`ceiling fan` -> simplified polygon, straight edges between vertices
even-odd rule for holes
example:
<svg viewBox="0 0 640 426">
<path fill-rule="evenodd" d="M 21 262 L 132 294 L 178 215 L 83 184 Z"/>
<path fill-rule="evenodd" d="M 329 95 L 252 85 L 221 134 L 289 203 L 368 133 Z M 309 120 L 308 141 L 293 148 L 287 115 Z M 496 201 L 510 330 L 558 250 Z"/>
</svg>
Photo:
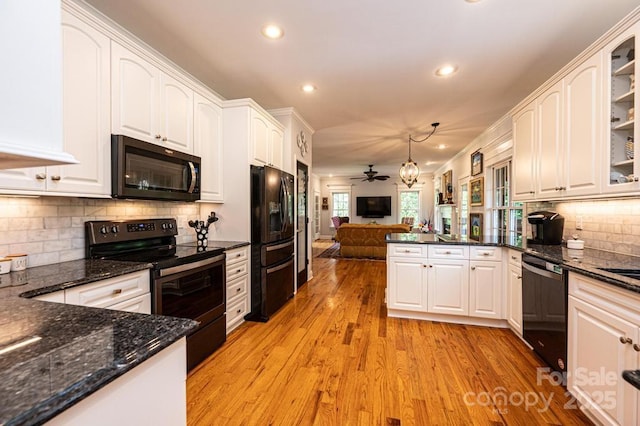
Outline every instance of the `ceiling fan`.
<svg viewBox="0 0 640 426">
<path fill-rule="evenodd" d="M 372 182 L 376 180 L 380 180 L 382 181 L 386 180 L 390 178 L 391 177 L 387 175 L 383 175 L 377 176 L 378 172 L 372 169 L 373 165 L 369 165 L 369 170 L 362 172 L 367 176 L 361 181 L 365 181 Z M 350 178 L 353 179 L 360 179 L 360 177 L 353 177 L 355 178 Z"/>
</svg>

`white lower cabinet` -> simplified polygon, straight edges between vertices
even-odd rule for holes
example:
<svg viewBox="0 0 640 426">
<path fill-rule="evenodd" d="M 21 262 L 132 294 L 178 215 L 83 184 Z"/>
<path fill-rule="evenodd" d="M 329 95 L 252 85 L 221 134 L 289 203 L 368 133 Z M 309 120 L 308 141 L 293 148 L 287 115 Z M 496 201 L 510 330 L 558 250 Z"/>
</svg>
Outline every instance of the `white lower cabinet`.
<svg viewBox="0 0 640 426">
<path fill-rule="evenodd" d="M 387 244 L 387 307 L 389 316 L 443 321 L 505 327 L 503 303 L 504 303 L 501 255 L 502 248 L 476 246 L 471 249 L 467 246 L 443 245 Z"/>
<path fill-rule="evenodd" d="M 387 304 L 389 308 L 405 310 L 411 310 L 423 312 L 427 312 L 428 308 L 427 301 L 427 287 L 428 277 L 426 264 L 422 259 L 391 257 L 388 260 L 388 281 L 396 284 L 392 286 L 388 286 L 387 295 Z"/>
<path fill-rule="evenodd" d="M 522 308 L 522 278 L 521 253 L 515 250 L 509 249 L 508 255 L 507 286 L 507 320 L 511 328 L 517 335 L 522 336 L 523 331 L 522 326 L 522 319 L 523 315 Z"/>
<path fill-rule="evenodd" d="M 148 269 L 86 284 L 55 292 L 34 297 L 38 300 L 109 309 L 150 314 L 151 310 L 150 283 L 150 273 Z"/>
<path fill-rule="evenodd" d="M 640 368 L 640 295 L 621 289 L 575 273 L 570 273 L 569 278 L 568 323 L 568 377 L 567 388 L 577 400 L 583 410 L 598 423 L 609 425 L 637 425 L 640 393 L 620 376 L 623 370 L 634 370 Z"/>
<path fill-rule="evenodd" d="M 250 271 L 249 260 L 249 253 L 250 245 L 239 248 L 226 251 L 226 333 L 230 333 L 244 322 L 244 317 L 248 312 L 250 288 L 249 283 Z"/>
<path fill-rule="evenodd" d="M 434 313 L 468 316 L 469 312 L 469 261 L 453 259 L 452 260 L 444 259 L 430 260 L 429 264 L 428 283 L 428 311 Z"/>
</svg>

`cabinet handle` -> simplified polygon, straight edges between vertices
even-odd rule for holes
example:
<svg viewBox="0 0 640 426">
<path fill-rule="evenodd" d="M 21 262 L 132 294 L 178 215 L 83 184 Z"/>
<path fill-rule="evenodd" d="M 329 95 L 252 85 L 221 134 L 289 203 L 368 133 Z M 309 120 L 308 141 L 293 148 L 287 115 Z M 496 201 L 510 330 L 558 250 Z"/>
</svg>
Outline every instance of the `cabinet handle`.
<svg viewBox="0 0 640 426">
<path fill-rule="evenodd" d="M 447 254 L 447 255 L 452 253 L 450 251 L 446 251 L 445 254 Z"/>
<path fill-rule="evenodd" d="M 237 288 L 236 292 L 241 292 L 242 290 L 242 288 Z"/>
<path fill-rule="evenodd" d="M 425 268 L 428 266 L 424 264 L 423 263 L 422 267 Z"/>
<path fill-rule="evenodd" d="M 640 352 L 640 345 L 636 344 L 633 344 L 633 348 L 636 352 Z"/>
<path fill-rule="evenodd" d="M 112 295 L 117 295 L 122 293 L 122 289 L 115 289 L 114 291 L 113 289 Z"/>
<path fill-rule="evenodd" d="M 481 254 L 484 256 L 488 256 L 491 254 L 487 252 L 485 252 Z"/>
<path fill-rule="evenodd" d="M 163 137 L 162 140 L 163 141 L 167 141 L 167 137 Z"/>
<path fill-rule="evenodd" d="M 521 275 L 517 275 L 516 277 L 517 279 L 521 279 L 523 277 Z"/>
<path fill-rule="evenodd" d="M 161 139 L 161 135 L 160 134 L 156 134 L 155 137 L 155 139 Z"/>
<path fill-rule="evenodd" d="M 529 191 L 530 194 L 535 194 L 535 191 Z"/>
<path fill-rule="evenodd" d="M 240 273 L 242 270 L 241 269 L 237 269 L 237 273 Z"/>
<path fill-rule="evenodd" d="M 627 337 L 621 336 L 619 339 L 622 344 L 631 344 L 633 343 L 632 339 Z"/>
<path fill-rule="evenodd" d="M 429 268 L 433 268 L 433 265 L 429 265 Z"/>
<path fill-rule="evenodd" d="M 558 189 L 562 191 L 566 190 L 566 187 L 561 187 Z"/>
<path fill-rule="evenodd" d="M 239 253 L 235 256 L 237 257 L 241 257 L 242 255 L 243 254 Z"/>
<path fill-rule="evenodd" d="M 239 314 L 243 311 L 240 309 L 238 309 L 237 312 Z"/>
<path fill-rule="evenodd" d="M 408 249 L 405 249 L 404 251 L 405 253 L 409 253 L 412 251 Z"/>
<path fill-rule="evenodd" d="M 638 182 L 640 179 L 639 177 L 634 177 L 634 182 Z"/>
<path fill-rule="evenodd" d="M 57 175 L 53 175 L 55 176 L 51 176 L 51 180 L 54 181 L 59 181 L 61 180 L 61 176 Z"/>
<path fill-rule="evenodd" d="M 511 256 L 512 261 L 513 260 L 517 260 L 517 257 L 515 256 Z"/>
<path fill-rule="evenodd" d="M 477 268 L 474 266 L 473 266 L 469 269 L 474 270 Z"/>
<path fill-rule="evenodd" d="M 39 173 L 35 175 L 36 179 L 41 180 L 47 179 L 46 178 L 46 174 L 44 173 Z"/>
<path fill-rule="evenodd" d="M 559 191 L 561 189 L 559 187 L 555 187 L 554 189 L 555 191 Z"/>
</svg>

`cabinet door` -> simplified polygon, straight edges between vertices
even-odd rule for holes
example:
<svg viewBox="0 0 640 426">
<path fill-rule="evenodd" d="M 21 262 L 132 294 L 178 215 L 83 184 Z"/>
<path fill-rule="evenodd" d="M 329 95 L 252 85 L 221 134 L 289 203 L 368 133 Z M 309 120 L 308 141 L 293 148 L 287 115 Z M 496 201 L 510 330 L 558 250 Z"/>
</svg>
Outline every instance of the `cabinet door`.
<svg viewBox="0 0 640 426">
<path fill-rule="evenodd" d="M 564 79 L 565 83 L 565 161 L 564 194 L 568 196 L 597 194 L 600 190 L 601 165 L 603 161 L 601 153 L 602 145 L 601 124 L 605 119 L 602 110 L 601 78 L 602 58 L 600 53 L 593 56 L 571 73 Z"/>
<path fill-rule="evenodd" d="M 537 168 L 537 198 L 557 197 L 563 186 L 564 164 L 563 160 L 562 127 L 563 99 L 563 83 L 559 82 L 539 97 L 537 102 L 538 126 L 538 141 L 537 152 L 539 161 L 535 161 Z"/>
<path fill-rule="evenodd" d="M 223 154 L 222 131 L 222 111 L 221 107 L 200 94 L 194 93 L 194 153 L 201 158 L 201 200 L 211 202 L 223 202 Z"/>
<path fill-rule="evenodd" d="M 508 299 L 507 308 L 508 310 L 507 315 L 507 319 L 512 328 L 518 335 L 522 336 L 522 273 L 520 265 L 509 265 L 508 272 L 507 295 Z"/>
<path fill-rule="evenodd" d="M 269 147 L 269 151 L 270 163 L 275 167 L 279 169 L 284 170 L 284 134 L 279 128 L 271 127 L 269 132 L 270 134 Z"/>
<path fill-rule="evenodd" d="M 534 147 L 536 134 L 535 121 L 535 112 L 534 101 L 515 116 L 513 120 L 513 133 L 514 137 L 513 160 L 513 168 L 514 200 L 525 200 L 534 198 L 535 190 L 534 181 L 535 183 L 534 170 L 535 159 L 534 156 L 535 151 Z"/>
<path fill-rule="evenodd" d="M 568 306 L 568 389 L 589 412 L 604 424 L 637 425 L 637 389 L 625 382 L 621 375 L 624 369 L 638 369 L 638 356 L 630 344 L 621 343 L 620 338 L 628 338 L 638 343 L 639 333 L 637 326 L 570 295 Z"/>
<path fill-rule="evenodd" d="M 149 142 L 156 143 L 160 137 L 158 120 L 159 96 L 159 70 L 145 60 L 117 43 L 112 42 L 112 133 L 125 135 Z"/>
<path fill-rule="evenodd" d="M 428 281 L 428 311 L 431 313 L 436 313 L 467 316 L 469 312 L 469 260 L 430 260 L 429 264 Z"/>
<path fill-rule="evenodd" d="M 188 153 L 193 153 L 193 90 L 178 81 L 172 77 L 160 72 L 160 128 L 161 141 L 156 143 L 166 147 Z"/>
<path fill-rule="evenodd" d="M 388 262 L 388 271 L 387 304 L 388 308 L 423 312 L 427 311 L 427 274 L 426 264 L 420 259 L 390 258 Z"/>
<path fill-rule="evenodd" d="M 62 14 L 63 70 L 63 146 L 65 151 L 73 154 L 80 163 L 66 166 L 48 166 L 47 171 L 47 191 L 93 195 L 109 196 L 111 192 L 110 183 L 110 39 L 64 10 Z"/>
<path fill-rule="evenodd" d="M 147 314 L 151 314 L 151 297 L 150 293 L 148 293 L 143 295 L 129 299 L 119 303 L 106 307 L 106 309 Z"/>
<path fill-rule="evenodd" d="M 502 279 L 502 265 L 500 262 L 478 261 L 470 261 L 469 284 L 469 315 L 473 317 L 477 317 L 497 319 L 502 319 L 502 296 L 503 292 Z"/>
<path fill-rule="evenodd" d="M 251 117 L 251 137 L 252 155 L 251 162 L 254 164 L 265 165 L 270 163 L 269 154 L 270 124 L 264 117 L 257 112 L 252 110 Z"/>
</svg>

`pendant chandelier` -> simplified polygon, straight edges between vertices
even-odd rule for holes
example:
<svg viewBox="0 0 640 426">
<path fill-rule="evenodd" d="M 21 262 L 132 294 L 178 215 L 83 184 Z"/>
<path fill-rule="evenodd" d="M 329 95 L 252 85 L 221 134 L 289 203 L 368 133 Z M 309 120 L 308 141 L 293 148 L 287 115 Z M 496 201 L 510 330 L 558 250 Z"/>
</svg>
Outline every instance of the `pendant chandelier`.
<svg viewBox="0 0 640 426">
<path fill-rule="evenodd" d="M 419 168 L 416 162 L 413 161 L 411 157 L 411 142 L 415 142 L 418 143 L 423 142 L 430 138 L 435 132 L 440 123 L 436 122 L 431 124 L 433 128 L 429 134 L 425 138 L 418 140 L 412 138 L 410 134 L 409 139 L 409 156 L 407 161 L 402 163 L 402 165 L 399 171 L 399 175 L 402 181 L 410 188 L 411 188 L 413 184 L 417 182 L 420 172 Z"/>
</svg>

